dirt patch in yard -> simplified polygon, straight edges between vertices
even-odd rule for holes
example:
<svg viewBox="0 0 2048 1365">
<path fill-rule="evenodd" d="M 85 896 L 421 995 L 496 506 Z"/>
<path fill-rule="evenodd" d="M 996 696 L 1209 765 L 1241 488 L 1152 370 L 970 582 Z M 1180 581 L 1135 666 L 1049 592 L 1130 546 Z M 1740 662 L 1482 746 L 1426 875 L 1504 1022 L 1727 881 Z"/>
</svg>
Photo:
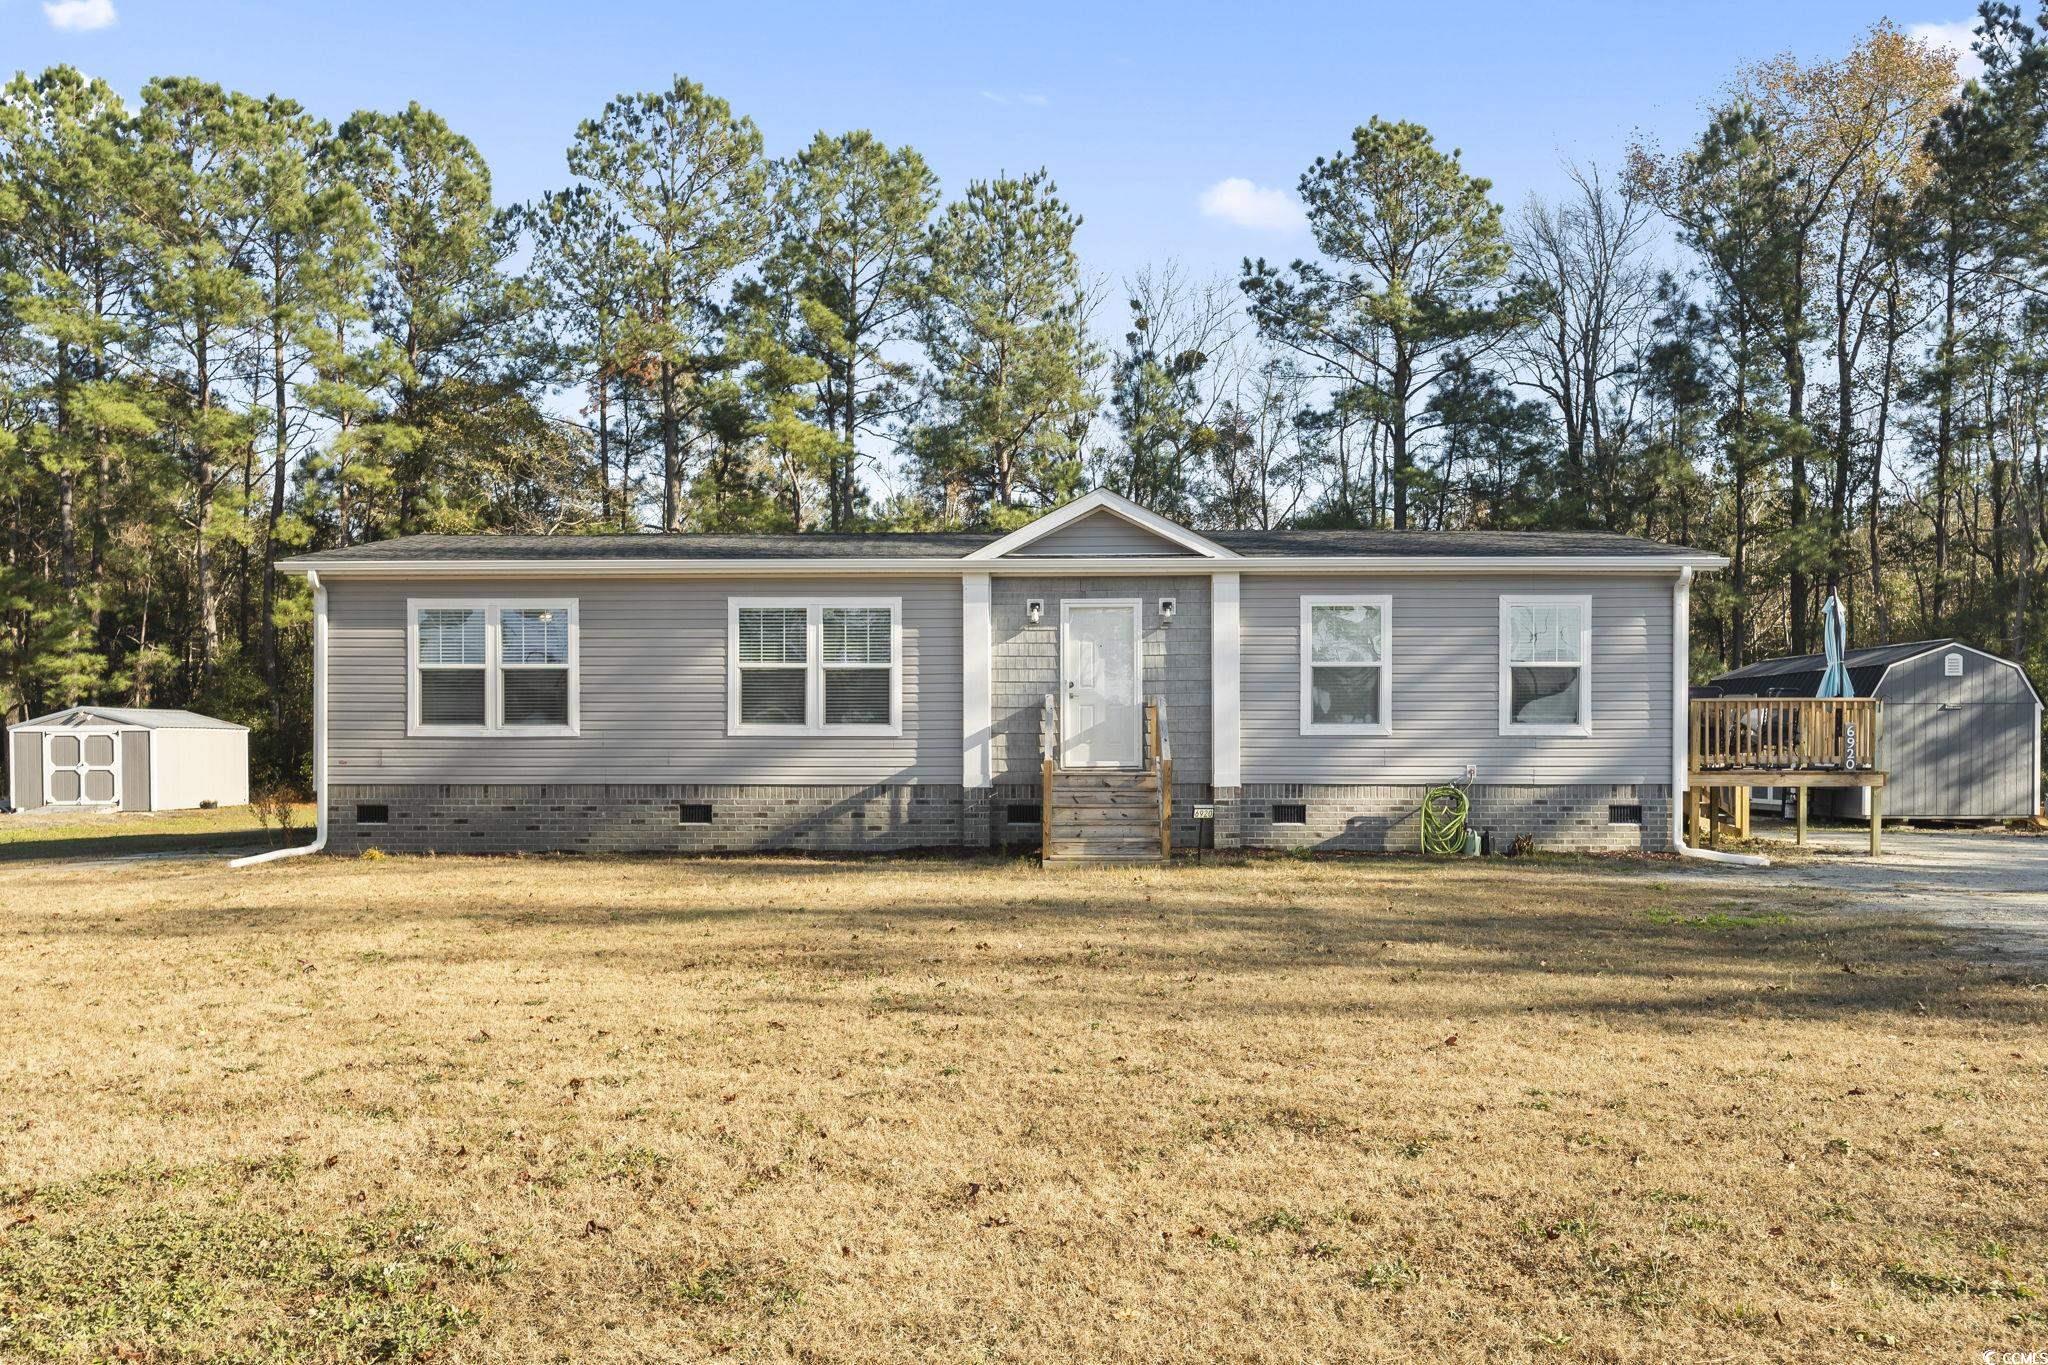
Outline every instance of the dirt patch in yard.
<svg viewBox="0 0 2048 1365">
<path fill-rule="evenodd" d="M 1875 917 L 1837 918 L 1812 888 L 1666 882 L 1656 869 L 1584 863 L 1265 862 L 1230 868 L 1041 873 L 1028 863 L 389 859 L 296 861 L 237 873 L 190 864 L 0 870 L 0 1358 L 177 1359 L 1293 1361 L 1407 1358 L 1942 1357 L 2043 1340 L 2048 1265 L 2038 1181 L 2048 1159 L 2041 981 L 1955 958 L 1943 933 Z"/>
</svg>

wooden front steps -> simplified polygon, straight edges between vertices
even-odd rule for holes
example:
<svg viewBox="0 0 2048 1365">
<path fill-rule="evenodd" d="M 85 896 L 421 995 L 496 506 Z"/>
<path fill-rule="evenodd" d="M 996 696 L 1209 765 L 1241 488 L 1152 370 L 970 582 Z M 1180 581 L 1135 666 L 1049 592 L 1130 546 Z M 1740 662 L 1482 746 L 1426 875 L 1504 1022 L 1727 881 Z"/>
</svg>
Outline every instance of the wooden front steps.
<svg viewBox="0 0 2048 1365">
<path fill-rule="evenodd" d="M 1041 857 L 1047 866 L 1164 862 L 1165 849 L 1161 833 L 1161 802 L 1159 776 L 1154 771 L 1084 770 L 1059 772 L 1054 780 L 1045 831 L 1047 843 Z"/>
<path fill-rule="evenodd" d="M 1063 768 L 1060 763 L 1059 710 L 1056 696 L 1048 694 L 1041 703 L 1041 866 L 1164 863 L 1171 858 L 1173 762 L 1163 699 L 1153 698 L 1143 704 L 1142 766 L 1133 769 Z"/>
</svg>

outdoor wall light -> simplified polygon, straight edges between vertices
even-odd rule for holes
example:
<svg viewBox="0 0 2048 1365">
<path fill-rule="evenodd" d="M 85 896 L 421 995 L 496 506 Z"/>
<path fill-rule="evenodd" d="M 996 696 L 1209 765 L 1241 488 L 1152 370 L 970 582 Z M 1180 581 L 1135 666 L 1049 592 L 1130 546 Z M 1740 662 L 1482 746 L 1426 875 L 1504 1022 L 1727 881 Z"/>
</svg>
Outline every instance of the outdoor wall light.
<svg viewBox="0 0 2048 1365">
<path fill-rule="evenodd" d="M 1041 623 L 1044 615 L 1044 601 L 1040 599 L 1028 599 L 1026 606 L 1028 620 L 1030 624 L 1037 625 Z"/>
<path fill-rule="evenodd" d="M 1163 626 L 1170 626 L 1175 618 L 1176 610 L 1176 600 L 1170 597 L 1160 598 L 1158 603 L 1159 615 Z"/>
</svg>

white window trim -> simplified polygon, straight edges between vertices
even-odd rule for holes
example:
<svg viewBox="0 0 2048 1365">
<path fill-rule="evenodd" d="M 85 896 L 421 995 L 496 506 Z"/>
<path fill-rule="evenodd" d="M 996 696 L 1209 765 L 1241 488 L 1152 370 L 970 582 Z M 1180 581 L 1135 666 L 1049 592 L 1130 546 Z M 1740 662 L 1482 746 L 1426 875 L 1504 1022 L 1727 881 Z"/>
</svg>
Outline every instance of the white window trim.
<svg viewBox="0 0 2048 1365">
<path fill-rule="evenodd" d="M 1590 595 L 1539 594 L 1531 595 L 1502 595 L 1499 604 L 1497 692 L 1500 736 L 1555 736 L 1588 737 L 1592 735 L 1591 714 L 1593 687 L 1592 650 L 1592 599 Z M 1514 723 L 1511 718 L 1510 612 L 1513 608 L 1572 605 L 1579 609 L 1581 625 L 1579 648 L 1579 720 L 1572 724 L 1545 723 L 1541 724 Z"/>
<path fill-rule="evenodd" d="M 1392 734 L 1392 682 L 1394 662 L 1393 634 L 1394 630 L 1390 595 L 1304 595 L 1300 600 L 1298 629 L 1299 645 L 1299 733 L 1304 736 L 1327 735 L 1388 736 Z M 1312 609 L 1318 606 L 1370 606 L 1379 609 L 1382 632 L 1378 706 L 1379 722 L 1375 724 L 1319 723 L 1312 721 L 1312 685 L 1313 657 Z M 1346 665 L 1323 664 L 1326 668 Z"/>
<path fill-rule="evenodd" d="M 727 735 L 796 735 L 893 737 L 902 735 L 903 619 L 901 597 L 809 597 L 729 597 L 726 657 Z M 824 720 L 824 676 L 829 667 L 875 667 L 871 665 L 826 665 L 823 660 L 822 618 L 825 608 L 889 609 L 891 622 L 890 721 L 885 725 L 826 724 Z M 742 609 L 805 609 L 806 614 L 806 721 L 802 724 L 743 723 L 740 718 L 739 620 Z M 767 667 L 795 667 L 791 665 L 763 665 Z"/>
<path fill-rule="evenodd" d="M 407 598 L 407 737 L 481 737 L 512 738 L 580 736 L 580 615 L 577 598 Z M 502 722 L 502 685 L 504 669 L 500 617 L 505 610 L 554 610 L 566 613 L 568 626 L 567 670 L 568 674 L 567 725 L 505 726 Z M 485 661 L 485 723 L 481 725 L 425 724 L 420 719 L 419 615 L 422 610 L 473 609 L 484 611 Z"/>
</svg>

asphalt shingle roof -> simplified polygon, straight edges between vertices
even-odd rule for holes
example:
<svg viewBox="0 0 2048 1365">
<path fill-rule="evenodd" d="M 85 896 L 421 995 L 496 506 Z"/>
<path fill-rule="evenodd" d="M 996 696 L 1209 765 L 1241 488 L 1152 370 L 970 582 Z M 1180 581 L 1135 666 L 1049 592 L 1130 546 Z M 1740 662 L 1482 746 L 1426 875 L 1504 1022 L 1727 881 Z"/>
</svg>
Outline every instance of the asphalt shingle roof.
<svg viewBox="0 0 2048 1365">
<path fill-rule="evenodd" d="M 1825 654 L 1806 654 L 1761 660 L 1713 679 L 1711 684 L 1729 695 L 1814 696 L 1825 672 Z M 1953 639 L 1945 638 L 1852 649 L 1843 657 L 1855 695 L 1870 697 L 1890 666 L 1954 644 Z"/>
<path fill-rule="evenodd" d="M 410 536 L 297 556 L 295 562 L 310 564 L 411 561 L 570 560 L 649 561 L 721 559 L 913 559 L 958 560 L 999 538 L 994 533 L 909 533 L 742 535 L 677 534 Z M 1362 556 L 1536 556 L 1565 558 L 1584 556 L 1664 556 L 1686 552 L 1682 548 L 1640 538 L 1601 533 L 1456 531 L 1282 530 L 1202 533 L 1218 544 L 1241 555 L 1321 557 Z"/>
</svg>

